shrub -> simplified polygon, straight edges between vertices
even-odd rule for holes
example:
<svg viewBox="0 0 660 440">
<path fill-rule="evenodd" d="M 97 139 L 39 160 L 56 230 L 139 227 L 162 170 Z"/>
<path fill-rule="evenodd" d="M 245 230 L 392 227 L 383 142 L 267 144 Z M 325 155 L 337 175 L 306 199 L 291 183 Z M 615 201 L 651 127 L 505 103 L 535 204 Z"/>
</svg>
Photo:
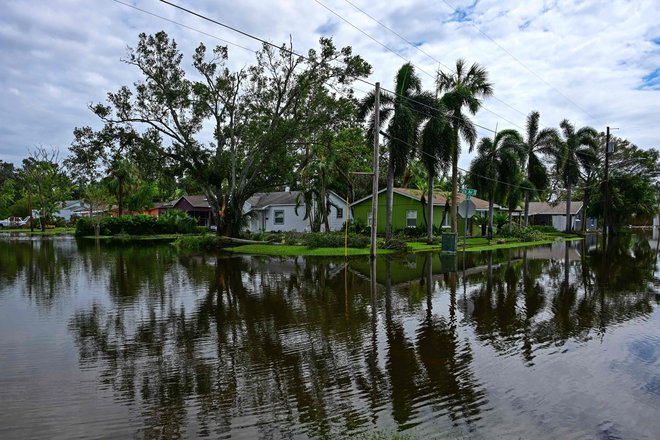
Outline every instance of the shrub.
<svg viewBox="0 0 660 440">
<path fill-rule="evenodd" d="M 344 247 L 345 243 L 345 238 L 343 233 L 333 232 L 328 232 L 324 233 L 309 233 L 304 236 L 302 243 L 306 246 L 312 248 L 319 248 L 326 247 L 335 248 Z M 365 248 L 369 243 L 369 238 L 364 236 L 352 233 L 349 233 L 348 238 L 348 247 L 353 248 Z"/>
<path fill-rule="evenodd" d="M 195 220 L 183 212 L 179 211 L 181 213 L 165 214 L 160 217 L 154 217 L 147 215 L 126 215 L 119 217 L 106 217 L 100 220 L 100 230 L 102 235 L 115 236 L 120 234 L 135 235 L 154 235 L 159 234 L 190 233 L 195 232 L 196 224 Z M 83 217 L 76 222 L 76 235 L 81 236 L 94 235 L 94 219 Z"/>
<path fill-rule="evenodd" d="M 551 233 L 558 232 L 553 226 L 547 225 L 532 225 L 528 227 L 532 229 L 543 233 Z"/>
<path fill-rule="evenodd" d="M 542 233 L 532 227 L 528 227 L 524 228 L 514 224 L 512 226 L 511 233 L 509 233 L 508 228 L 504 231 L 503 231 L 502 235 L 508 237 L 514 237 L 519 239 L 520 241 L 525 242 L 541 240 L 543 237 Z"/>
<path fill-rule="evenodd" d="M 201 236 L 183 236 L 178 238 L 174 243 L 175 247 L 182 250 L 199 251 L 217 250 L 223 247 L 224 242 L 222 238 L 210 234 L 206 234 Z"/>
<path fill-rule="evenodd" d="M 394 231 L 393 235 L 397 237 L 418 238 L 426 236 L 427 232 L 426 227 L 419 226 L 415 227 L 409 227 L 398 229 Z"/>
<path fill-rule="evenodd" d="M 380 247 L 383 249 L 402 251 L 408 251 L 409 249 L 409 245 L 403 240 L 392 238 L 394 239 L 386 240 Z"/>
</svg>

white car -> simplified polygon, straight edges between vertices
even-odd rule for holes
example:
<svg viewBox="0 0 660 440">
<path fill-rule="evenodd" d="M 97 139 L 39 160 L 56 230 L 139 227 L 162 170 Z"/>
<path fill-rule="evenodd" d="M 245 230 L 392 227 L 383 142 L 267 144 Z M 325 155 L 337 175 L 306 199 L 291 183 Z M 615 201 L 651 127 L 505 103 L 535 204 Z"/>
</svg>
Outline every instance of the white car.
<svg viewBox="0 0 660 440">
<path fill-rule="evenodd" d="M 29 216 L 22 219 L 19 217 L 10 217 L 4 220 L 0 220 L 0 229 L 5 228 L 13 228 L 25 226 L 28 222 L 30 217 Z"/>
</svg>

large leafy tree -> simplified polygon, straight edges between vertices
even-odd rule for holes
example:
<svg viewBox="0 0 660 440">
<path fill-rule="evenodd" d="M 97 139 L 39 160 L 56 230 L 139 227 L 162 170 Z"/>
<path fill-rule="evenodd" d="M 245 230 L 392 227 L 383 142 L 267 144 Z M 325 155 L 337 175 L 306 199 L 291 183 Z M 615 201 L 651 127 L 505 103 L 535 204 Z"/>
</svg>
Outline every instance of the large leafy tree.
<svg viewBox="0 0 660 440">
<path fill-rule="evenodd" d="M 515 130 L 509 129 L 498 132 L 494 138 L 482 138 L 477 147 L 478 156 L 471 163 L 469 178 L 470 182 L 488 199 L 489 204 L 488 239 L 492 239 L 493 233 L 493 210 L 495 198 L 500 202 L 506 202 L 508 193 L 512 187 L 519 184 L 518 180 L 524 155 L 524 149 L 521 135 Z"/>
<path fill-rule="evenodd" d="M 597 139 L 598 135 L 597 131 L 590 127 L 583 127 L 577 130 L 569 121 L 565 119 L 560 124 L 562 139 L 556 146 L 555 150 L 556 170 L 558 177 L 565 188 L 566 194 L 566 232 L 571 232 L 571 219 L 570 210 L 573 188 L 579 181 L 581 167 L 588 166 L 597 160 L 595 153 L 597 146 Z"/>
<path fill-rule="evenodd" d="M 524 190 L 524 226 L 528 225 L 529 204 L 531 196 L 536 196 L 548 186 L 549 179 L 547 169 L 543 163 L 542 155 L 551 155 L 559 141 L 559 135 L 556 129 L 552 128 L 546 128 L 540 129 L 539 123 L 540 115 L 538 111 L 533 111 L 528 115 L 526 123 L 526 136 L 524 143 L 526 158 L 525 166 L 527 185 L 528 189 Z"/>
<path fill-rule="evenodd" d="M 611 139 L 615 144 L 615 151 L 610 156 L 610 199 L 608 207 L 615 228 L 627 225 L 631 219 L 648 219 L 657 213 L 660 208 L 660 151 L 653 149 L 644 150 L 624 139 L 613 137 Z M 589 205 L 591 215 L 603 216 L 604 196 L 604 186 L 606 182 L 602 181 L 600 191 L 594 191 L 593 202 Z M 600 151 L 604 151 L 603 146 Z"/>
<path fill-rule="evenodd" d="M 245 201 L 254 193 L 283 185 L 292 180 L 296 157 L 290 144 L 308 138 L 334 122 L 334 113 L 318 111 L 327 107 L 328 102 L 351 99 L 353 79 L 368 75 L 372 68 L 358 56 L 353 55 L 350 47 L 337 49 L 330 39 L 321 38 L 319 50 L 310 50 L 305 57 L 295 55 L 289 45 L 276 49 L 266 45 L 257 53 L 255 64 L 233 72 L 227 65 L 228 48 L 219 46 L 209 52 L 203 43 L 196 48 L 193 58 L 196 79 L 189 79 L 182 66 L 183 56 L 176 43 L 164 31 L 153 35 L 140 34 L 137 47 L 129 49 L 125 62 L 137 68 L 143 76 L 133 89 L 126 86 L 108 96 L 109 105 L 96 104 L 92 110 L 106 122 L 139 129 L 152 128 L 166 141 L 160 150 L 162 157 L 170 160 L 198 184 L 209 202 L 218 226 L 218 234 L 238 235 L 243 215 L 242 210 Z M 204 128 L 209 128 L 211 135 L 207 137 Z"/>
<path fill-rule="evenodd" d="M 433 94 L 423 91 L 421 81 L 411 63 L 406 63 L 399 70 L 395 78 L 395 95 L 381 93 L 379 110 L 375 108 L 375 92 L 368 93 L 360 102 L 359 115 L 361 119 L 370 118 L 368 134 L 368 139 L 372 140 L 376 131 L 380 131 L 387 127 L 386 136 L 386 142 L 388 154 L 387 171 L 386 216 L 386 239 L 391 238 L 393 191 L 395 177 L 401 176 L 404 172 L 413 151 L 417 146 L 419 138 L 419 130 L 420 126 L 428 116 L 428 112 L 437 109 L 437 103 Z M 380 127 L 374 127 L 373 113 L 379 111 Z"/>
<path fill-rule="evenodd" d="M 481 106 L 481 99 L 491 96 L 494 90 L 488 79 L 488 74 L 485 68 L 476 63 L 468 67 L 465 60 L 459 59 L 456 63 L 455 73 L 438 72 L 436 85 L 439 93 L 444 93 L 441 99 L 449 111 L 449 119 L 453 132 L 453 141 L 451 145 L 452 183 L 451 208 L 452 232 L 457 232 L 457 203 L 458 181 L 458 159 L 460 152 L 460 138 L 464 139 L 472 149 L 477 141 L 476 129 L 468 114 L 475 115 Z M 467 109 L 467 114 L 462 110 Z"/>
</svg>

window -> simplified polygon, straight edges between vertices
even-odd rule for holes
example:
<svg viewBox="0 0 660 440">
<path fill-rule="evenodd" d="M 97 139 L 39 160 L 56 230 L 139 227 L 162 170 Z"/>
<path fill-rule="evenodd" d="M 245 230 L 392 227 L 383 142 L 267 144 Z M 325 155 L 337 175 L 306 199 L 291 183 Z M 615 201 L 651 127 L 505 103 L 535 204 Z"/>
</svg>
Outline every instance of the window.
<svg viewBox="0 0 660 440">
<path fill-rule="evenodd" d="M 452 225 L 450 225 L 451 216 L 449 212 L 445 215 L 444 222 L 442 226 L 444 228 L 448 228 Z"/>
<path fill-rule="evenodd" d="M 274 224 L 277 225 L 283 225 L 284 223 L 284 211 L 282 210 L 275 210 L 274 213 Z"/>
<path fill-rule="evenodd" d="M 370 227 L 372 226 L 372 213 L 370 212 L 368 213 L 367 214 L 367 226 Z"/>
<path fill-rule="evenodd" d="M 337 208 L 336 217 L 338 219 L 342 219 L 343 217 L 343 208 Z"/>
<path fill-rule="evenodd" d="M 406 227 L 410 227 L 413 228 L 417 226 L 417 211 L 415 210 L 410 210 L 406 211 Z"/>
</svg>

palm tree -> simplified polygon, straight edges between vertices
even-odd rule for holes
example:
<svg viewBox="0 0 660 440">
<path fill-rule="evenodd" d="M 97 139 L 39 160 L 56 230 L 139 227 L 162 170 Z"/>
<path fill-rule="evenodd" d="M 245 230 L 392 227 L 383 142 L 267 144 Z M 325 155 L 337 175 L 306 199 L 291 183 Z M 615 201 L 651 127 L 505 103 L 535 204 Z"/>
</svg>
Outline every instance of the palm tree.
<svg viewBox="0 0 660 440">
<path fill-rule="evenodd" d="M 478 155 L 472 162 L 470 168 L 470 182 L 474 185 L 488 198 L 489 203 L 488 240 L 492 239 L 493 233 L 493 211 L 494 201 L 496 197 L 500 200 L 505 200 L 511 186 L 516 184 L 513 179 L 520 173 L 520 166 L 524 153 L 521 135 L 516 130 L 508 129 L 495 134 L 494 140 L 488 137 L 482 138 L 477 147 Z"/>
<path fill-rule="evenodd" d="M 434 183 L 439 167 L 443 168 L 451 161 L 451 150 L 450 146 L 452 141 L 451 128 L 447 121 L 446 114 L 446 110 L 440 101 L 436 99 L 435 107 L 427 110 L 428 119 L 422 131 L 421 138 L 420 150 L 422 154 L 421 160 L 425 167 L 428 175 L 428 182 L 427 189 L 428 196 L 427 229 L 427 241 L 430 245 L 433 241 L 433 215 Z"/>
<path fill-rule="evenodd" d="M 526 138 L 524 144 L 526 155 L 526 165 L 525 163 L 527 186 L 530 188 L 534 187 L 534 192 L 538 193 L 546 188 L 548 184 L 548 176 L 546 167 L 543 164 L 539 154 L 550 154 L 556 146 L 559 141 L 559 135 L 556 129 L 552 128 L 545 128 L 539 131 L 539 121 L 540 115 L 538 111 L 533 111 L 528 115 L 526 125 Z M 528 188 L 524 193 L 525 202 L 524 211 L 524 226 L 528 226 L 528 219 L 530 196 L 532 191 Z"/>
<path fill-rule="evenodd" d="M 472 64 L 468 69 L 464 60 L 460 59 L 456 63 L 455 73 L 451 74 L 439 71 L 436 81 L 437 91 L 444 94 L 441 99 L 449 111 L 450 122 L 453 132 L 453 141 L 451 146 L 452 178 L 451 214 L 452 222 L 452 232 L 457 233 L 457 217 L 458 167 L 458 158 L 460 151 L 460 136 L 467 142 L 471 151 L 477 140 L 476 130 L 474 124 L 462 110 L 466 107 L 470 114 L 475 115 L 481 106 L 481 98 L 491 96 L 493 92 L 492 84 L 488 80 L 487 70 L 476 63 Z"/>
<path fill-rule="evenodd" d="M 387 131 L 385 135 L 387 139 L 388 156 L 386 208 L 386 239 L 391 238 L 391 226 L 394 179 L 402 174 L 406 167 L 412 151 L 418 141 L 420 125 L 424 119 L 425 112 L 436 106 L 434 96 L 427 92 L 423 92 L 421 80 L 414 70 L 414 66 L 410 63 L 406 63 L 399 70 L 396 76 L 395 95 L 381 94 L 379 114 L 380 127 L 374 127 L 373 118 L 369 124 L 368 138 L 372 140 L 376 132 L 387 126 Z M 361 101 L 358 114 L 361 119 L 365 119 L 375 111 L 375 92 L 370 92 Z"/>
<path fill-rule="evenodd" d="M 555 147 L 556 167 L 557 173 L 566 189 L 566 232 L 571 232 L 571 220 L 570 213 L 572 193 L 573 186 L 579 182 L 580 167 L 585 165 L 589 166 L 595 160 L 594 153 L 597 147 L 597 139 L 598 135 L 597 131 L 590 127 L 583 127 L 576 131 L 575 128 L 568 120 L 564 119 L 560 124 L 563 140 Z"/>
</svg>

